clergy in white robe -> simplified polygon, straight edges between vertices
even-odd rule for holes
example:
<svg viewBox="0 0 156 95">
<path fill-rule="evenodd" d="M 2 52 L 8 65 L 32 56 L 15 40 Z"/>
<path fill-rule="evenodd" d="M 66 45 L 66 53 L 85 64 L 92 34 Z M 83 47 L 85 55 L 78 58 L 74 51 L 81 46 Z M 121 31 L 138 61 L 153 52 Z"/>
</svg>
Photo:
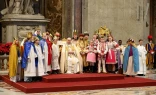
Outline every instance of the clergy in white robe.
<svg viewBox="0 0 156 95">
<path fill-rule="evenodd" d="M 71 38 L 68 38 L 67 41 L 68 42 L 64 45 L 63 46 L 61 56 L 61 73 L 64 73 L 65 72 L 69 74 L 78 73 L 82 72 L 82 58 L 79 52 L 78 53 L 78 48 L 73 44 L 71 42 Z"/>
<path fill-rule="evenodd" d="M 122 44 L 122 40 L 119 40 L 118 42 L 119 46 L 118 47 L 120 51 L 120 54 L 121 64 L 123 64 L 123 59 L 125 48 Z"/>
<path fill-rule="evenodd" d="M 43 38 L 44 39 L 40 40 L 40 44 L 44 57 L 44 62 L 43 60 L 44 66 L 44 70 L 45 74 L 48 74 L 46 73 L 51 72 L 51 65 L 48 65 L 48 46 L 46 40 L 47 38 L 46 33 L 43 33 Z"/>
<path fill-rule="evenodd" d="M 139 40 L 139 45 L 137 46 L 139 53 L 139 71 L 136 73 L 139 75 L 146 75 L 146 56 L 147 52 L 144 46 L 142 45 L 143 41 L 144 40 Z"/>
<path fill-rule="evenodd" d="M 35 37 L 35 47 L 37 55 L 38 64 L 36 69 L 37 73 L 36 71 L 36 76 L 41 76 L 45 75 L 44 70 L 43 60 L 44 58 L 41 48 L 41 46 L 39 44 L 39 38 L 37 37 Z"/>
<path fill-rule="evenodd" d="M 60 53 L 59 46 L 57 43 L 58 38 L 55 36 L 54 36 L 52 48 L 52 73 L 58 74 L 60 69 L 59 62 L 59 57 Z"/>
</svg>

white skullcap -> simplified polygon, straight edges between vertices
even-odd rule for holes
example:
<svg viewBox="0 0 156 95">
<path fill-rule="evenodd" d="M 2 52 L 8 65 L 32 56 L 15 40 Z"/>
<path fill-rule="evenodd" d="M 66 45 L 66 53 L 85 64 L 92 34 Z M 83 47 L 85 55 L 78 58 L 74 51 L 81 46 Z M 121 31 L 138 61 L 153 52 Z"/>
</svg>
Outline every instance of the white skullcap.
<svg viewBox="0 0 156 95">
<path fill-rule="evenodd" d="M 68 36 L 67 40 L 71 40 L 70 36 L 69 38 Z"/>
</svg>

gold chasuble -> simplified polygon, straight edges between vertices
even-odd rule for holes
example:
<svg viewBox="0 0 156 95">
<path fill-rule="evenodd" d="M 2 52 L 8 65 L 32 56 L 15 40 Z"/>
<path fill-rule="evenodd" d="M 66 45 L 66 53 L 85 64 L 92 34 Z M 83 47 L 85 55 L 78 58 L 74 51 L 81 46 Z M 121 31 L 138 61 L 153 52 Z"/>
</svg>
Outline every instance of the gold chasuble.
<svg viewBox="0 0 156 95">
<path fill-rule="evenodd" d="M 17 46 L 13 43 L 10 48 L 9 59 L 9 77 L 13 77 L 16 76 L 18 63 L 18 59 Z"/>
<path fill-rule="evenodd" d="M 80 40 L 80 38 L 77 43 L 77 46 L 81 55 L 82 59 L 82 63 L 84 67 L 88 66 L 88 64 L 86 60 L 86 52 L 85 54 L 86 50 L 85 47 L 86 49 L 85 44 L 88 44 L 86 43 L 88 42 L 84 43 L 86 42 L 84 40 Z"/>
</svg>

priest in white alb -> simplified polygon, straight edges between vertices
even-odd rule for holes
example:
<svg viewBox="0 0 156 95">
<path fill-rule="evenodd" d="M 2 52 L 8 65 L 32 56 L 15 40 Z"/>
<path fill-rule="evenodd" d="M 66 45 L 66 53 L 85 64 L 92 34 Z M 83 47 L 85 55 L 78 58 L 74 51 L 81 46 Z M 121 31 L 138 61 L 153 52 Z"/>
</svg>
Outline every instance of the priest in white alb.
<svg viewBox="0 0 156 95">
<path fill-rule="evenodd" d="M 142 44 L 143 44 L 143 40 L 140 39 L 139 41 L 139 45 L 137 46 L 139 53 L 139 70 L 137 74 L 140 76 L 142 76 L 146 75 L 146 56 L 147 52 L 145 48 Z"/>
<path fill-rule="evenodd" d="M 59 45 L 57 43 L 58 39 L 55 35 L 53 39 L 52 52 L 53 52 L 52 57 L 52 73 L 54 74 L 58 74 L 60 70 L 59 61 L 60 52 Z"/>
</svg>

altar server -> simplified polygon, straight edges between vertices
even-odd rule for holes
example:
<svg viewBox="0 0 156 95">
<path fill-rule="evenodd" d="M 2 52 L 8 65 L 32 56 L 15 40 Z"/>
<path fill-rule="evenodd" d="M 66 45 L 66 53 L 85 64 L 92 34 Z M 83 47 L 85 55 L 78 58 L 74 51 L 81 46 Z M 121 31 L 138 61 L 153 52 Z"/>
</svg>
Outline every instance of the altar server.
<svg viewBox="0 0 156 95">
<path fill-rule="evenodd" d="M 52 57 L 52 73 L 55 74 L 59 74 L 60 70 L 59 61 L 60 50 L 59 52 L 60 48 L 59 50 L 59 45 L 57 43 L 58 39 L 55 35 L 53 39 L 52 52 L 53 52 Z"/>
<path fill-rule="evenodd" d="M 139 41 L 139 45 L 137 46 L 139 53 L 139 70 L 137 74 L 142 76 L 143 74 L 143 76 L 146 75 L 146 56 L 147 52 L 145 48 L 142 44 L 143 44 L 143 40 L 140 39 Z"/>
<path fill-rule="evenodd" d="M 40 44 L 42 51 L 42 52 L 44 56 L 44 61 L 43 59 L 44 66 L 44 70 L 45 74 L 47 74 L 51 72 L 51 64 L 48 64 L 48 45 L 46 39 L 47 41 L 47 36 L 45 31 L 42 36 L 42 40 L 40 40 Z"/>
</svg>

